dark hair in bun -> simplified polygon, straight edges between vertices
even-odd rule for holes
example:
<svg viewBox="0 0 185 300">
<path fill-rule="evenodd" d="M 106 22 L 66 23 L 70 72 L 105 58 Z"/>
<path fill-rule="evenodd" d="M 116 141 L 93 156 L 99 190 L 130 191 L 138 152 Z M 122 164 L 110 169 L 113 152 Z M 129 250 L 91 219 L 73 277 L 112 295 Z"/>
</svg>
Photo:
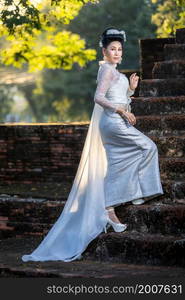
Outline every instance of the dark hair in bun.
<svg viewBox="0 0 185 300">
<path fill-rule="evenodd" d="M 108 45 L 113 41 L 119 41 L 123 48 L 124 43 L 126 40 L 126 36 L 124 31 L 123 30 L 121 31 L 117 29 L 114 27 L 109 27 L 103 32 L 100 39 L 99 46 L 102 47 L 107 48 Z"/>
</svg>

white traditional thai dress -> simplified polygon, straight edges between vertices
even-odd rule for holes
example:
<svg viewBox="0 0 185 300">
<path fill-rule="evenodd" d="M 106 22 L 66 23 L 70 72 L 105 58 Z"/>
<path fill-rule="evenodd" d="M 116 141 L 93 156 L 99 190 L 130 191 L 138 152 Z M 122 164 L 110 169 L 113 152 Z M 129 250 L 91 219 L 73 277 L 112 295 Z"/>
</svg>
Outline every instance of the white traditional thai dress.
<svg viewBox="0 0 185 300">
<path fill-rule="evenodd" d="M 134 93 L 129 88 L 129 82 L 125 74 L 120 73 L 116 68 L 116 65 L 106 62 L 100 66 L 97 81 L 98 79 L 98 85 L 95 94 L 94 100 L 104 108 L 99 125 L 103 144 L 105 148 L 108 162 L 108 168 L 105 180 L 105 198 L 106 206 L 116 205 L 140 198 L 155 196 L 163 194 L 160 178 L 158 158 L 158 150 L 156 144 L 148 137 L 138 130 L 125 119 L 115 112 L 117 107 L 121 106 L 128 111 L 131 111 L 131 100 L 130 96 Z"/>
<path fill-rule="evenodd" d="M 55 223 L 35 250 L 30 254 L 21 256 L 23 261 L 54 261 L 59 260 L 68 262 L 79 258 L 90 242 L 103 232 L 107 223 L 107 214 L 106 207 L 112 205 L 116 205 L 147 196 L 155 196 L 163 194 L 160 178 L 158 160 L 158 152 L 155 143 L 115 112 L 116 107 L 120 105 L 131 111 L 130 101 L 131 102 L 128 79 L 125 75 L 118 72 L 114 65 L 106 62 L 99 67 L 97 79 L 98 83 L 94 99 L 95 103 L 81 157 L 77 172 L 70 192 L 63 210 Z"/>
</svg>

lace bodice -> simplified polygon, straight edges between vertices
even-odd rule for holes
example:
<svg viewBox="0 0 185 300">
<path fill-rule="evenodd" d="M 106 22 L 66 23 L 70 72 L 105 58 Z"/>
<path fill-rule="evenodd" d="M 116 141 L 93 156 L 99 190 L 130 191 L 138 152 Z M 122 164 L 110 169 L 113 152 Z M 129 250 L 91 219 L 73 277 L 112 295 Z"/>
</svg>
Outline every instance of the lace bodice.
<svg viewBox="0 0 185 300">
<path fill-rule="evenodd" d="M 97 79 L 97 86 L 94 97 L 94 101 L 100 105 L 104 108 L 108 108 L 115 113 L 120 103 L 128 104 L 132 101 L 130 97 L 130 96 L 134 94 L 134 91 L 130 90 L 129 85 L 129 81 L 127 77 L 116 69 L 115 65 L 108 62 L 103 63 L 105 64 L 100 65 L 98 72 Z"/>
</svg>

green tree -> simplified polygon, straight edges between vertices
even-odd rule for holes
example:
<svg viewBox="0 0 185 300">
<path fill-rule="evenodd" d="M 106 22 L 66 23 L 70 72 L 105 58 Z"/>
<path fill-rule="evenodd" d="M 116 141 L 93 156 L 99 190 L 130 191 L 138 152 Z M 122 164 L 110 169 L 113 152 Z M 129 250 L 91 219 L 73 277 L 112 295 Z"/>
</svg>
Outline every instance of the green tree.
<svg viewBox="0 0 185 300">
<path fill-rule="evenodd" d="M 37 83 L 37 87 L 34 93 L 35 101 L 42 106 L 42 111 L 48 114 L 48 118 L 55 118 L 59 121 L 68 121 L 89 120 L 94 103 L 93 98 L 96 85 L 96 76 L 98 68 L 98 60 L 102 59 L 101 49 L 99 47 L 99 37 L 106 27 L 114 26 L 125 30 L 127 36 L 127 40 L 124 47 L 123 59 L 122 64 L 117 68 L 122 69 L 139 69 L 139 45 L 138 40 L 141 38 L 155 37 L 156 26 L 150 22 L 153 11 L 150 1 L 140 0 L 133 0 L 127 1 L 117 0 L 115 5 L 115 0 L 103 0 L 98 4 L 88 4 L 82 8 L 79 13 L 78 17 L 74 18 L 68 26 L 68 30 L 76 33 L 86 40 L 87 46 L 97 51 L 97 59 L 93 61 L 89 61 L 84 69 L 76 64 L 74 64 L 71 70 L 54 70 L 46 69 L 41 72 Z"/>
<path fill-rule="evenodd" d="M 151 0 L 151 1 L 155 6 L 155 12 L 152 16 L 152 21 L 157 27 L 156 33 L 158 38 L 167 37 L 174 37 L 175 35 L 176 29 L 181 28 L 185 26 L 185 0 Z"/>
<path fill-rule="evenodd" d="M 22 67 L 26 64 L 29 67 L 29 71 L 37 71 L 46 68 L 62 68 L 67 70 L 71 68 L 74 63 L 78 63 L 82 68 L 89 60 L 93 60 L 96 56 L 96 51 L 93 49 L 85 49 L 85 40 L 81 39 L 79 35 L 66 30 L 66 26 L 79 12 L 82 7 L 89 2 L 93 3 L 97 3 L 97 0 L 49 0 L 35 1 L 35 4 L 31 4 L 29 0 L 3 0 L 1 6 L 1 18 L 0 31 L 1 43 L 0 58 L 2 64 L 11 65 L 18 67 Z"/>
<path fill-rule="evenodd" d="M 33 43 L 36 43 L 38 52 L 32 52 L 33 59 L 27 58 L 30 62 L 29 67 L 33 66 L 33 70 L 39 67 L 40 71 L 36 75 L 36 89 L 34 86 L 24 87 L 24 95 L 28 98 L 33 116 L 33 121 L 39 122 L 58 121 L 72 121 L 89 120 L 94 103 L 93 102 L 94 91 L 96 86 L 96 76 L 98 68 L 98 60 L 102 59 L 101 49 L 99 47 L 99 39 L 101 34 L 106 27 L 114 26 L 125 30 L 127 37 L 127 42 L 125 43 L 122 63 L 118 69 L 135 69 L 139 68 L 139 45 L 138 40 L 141 38 L 155 37 L 155 32 L 156 26 L 151 23 L 151 16 L 153 9 L 150 0 L 132 0 L 128 1 L 116 0 L 103 0 L 101 1 L 88 1 L 82 6 L 77 15 L 66 24 L 59 22 L 54 17 L 55 21 L 51 26 L 45 25 L 40 29 L 32 27 L 33 31 L 32 36 L 28 29 L 24 29 L 30 38 L 30 43 L 35 36 Z M 95 54 L 93 59 L 86 60 L 86 64 L 82 66 L 78 62 L 78 57 L 74 60 L 69 68 L 65 68 L 64 64 L 56 70 L 55 63 L 50 67 L 52 61 L 46 62 L 56 56 L 46 56 L 45 48 L 40 62 L 37 56 L 40 50 L 40 45 L 48 46 L 48 39 L 44 37 L 49 35 L 53 37 L 57 33 L 65 31 L 80 36 L 83 41 L 86 41 L 86 47 L 94 50 L 97 54 L 97 58 Z M 12 62 L 25 66 L 26 68 L 24 57 L 16 57 L 16 61 L 14 62 L 14 58 L 10 53 L 9 57 Z M 70 48 L 67 48 L 66 55 L 70 55 Z M 35 32 L 43 32 L 36 37 Z M 68 35 L 69 41 L 70 44 L 70 35 Z M 55 31 L 51 31 L 54 26 Z M 29 49 L 25 49 L 29 54 Z M 19 61 L 23 58 L 23 63 Z M 22 36 L 19 41 L 22 41 Z M 5 40 L 6 43 L 10 41 Z"/>
</svg>

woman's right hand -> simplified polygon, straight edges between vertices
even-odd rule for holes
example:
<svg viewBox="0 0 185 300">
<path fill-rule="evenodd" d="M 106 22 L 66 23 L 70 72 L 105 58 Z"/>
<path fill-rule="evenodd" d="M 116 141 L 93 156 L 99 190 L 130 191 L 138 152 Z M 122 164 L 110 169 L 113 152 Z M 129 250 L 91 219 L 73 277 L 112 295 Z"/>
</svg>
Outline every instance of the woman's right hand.
<svg viewBox="0 0 185 300">
<path fill-rule="evenodd" d="M 128 120 L 131 125 L 135 125 L 136 123 L 136 119 L 133 113 L 128 112 L 123 109 L 124 108 L 119 108 L 117 111 L 118 114 L 122 117 Z"/>
</svg>

